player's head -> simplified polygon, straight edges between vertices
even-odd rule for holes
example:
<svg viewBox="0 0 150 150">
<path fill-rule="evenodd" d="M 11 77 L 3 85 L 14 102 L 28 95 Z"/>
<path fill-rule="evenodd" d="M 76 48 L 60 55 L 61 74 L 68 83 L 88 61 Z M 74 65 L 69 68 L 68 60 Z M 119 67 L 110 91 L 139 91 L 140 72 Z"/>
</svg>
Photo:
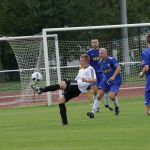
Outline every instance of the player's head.
<svg viewBox="0 0 150 150">
<path fill-rule="evenodd" d="M 150 33 L 148 33 L 146 37 L 146 40 L 147 44 L 150 44 Z"/>
<path fill-rule="evenodd" d="M 92 48 L 94 49 L 98 49 L 99 47 L 99 42 L 98 38 L 92 38 L 91 43 Z"/>
<path fill-rule="evenodd" d="M 86 54 L 84 54 L 80 56 L 80 66 L 83 67 L 87 65 L 88 63 L 89 65 L 90 57 Z"/>
<path fill-rule="evenodd" d="M 106 59 L 108 57 L 108 53 L 106 48 L 100 48 L 99 55 L 102 60 Z"/>
</svg>

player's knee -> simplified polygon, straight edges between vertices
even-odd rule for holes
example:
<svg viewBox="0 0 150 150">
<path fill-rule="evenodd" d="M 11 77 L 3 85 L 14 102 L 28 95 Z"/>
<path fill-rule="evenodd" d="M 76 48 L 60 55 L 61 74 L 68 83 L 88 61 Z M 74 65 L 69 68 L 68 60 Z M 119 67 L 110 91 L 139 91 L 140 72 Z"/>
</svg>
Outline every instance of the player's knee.
<svg viewBox="0 0 150 150">
<path fill-rule="evenodd" d="M 101 100 L 104 95 L 104 92 L 101 90 L 100 89 L 97 95 L 97 99 L 100 100 Z"/>
<path fill-rule="evenodd" d="M 66 89 L 66 85 L 67 86 L 65 81 L 63 81 L 58 85 L 60 85 L 60 89 L 65 90 Z"/>
<path fill-rule="evenodd" d="M 145 114 L 150 115 L 150 110 L 147 110 L 147 113 Z"/>
<path fill-rule="evenodd" d="M 62 95 L 59 99 L 58 101 L 60 103 L 58 104 L 65 103 L 65 97 Z"/>
<path fill-rule="evenodd" d="M 116 95 L 112 93 L 111 94 L 110 92 L 109 97 L 113 102 L 115 99 Z"/>
</svg>

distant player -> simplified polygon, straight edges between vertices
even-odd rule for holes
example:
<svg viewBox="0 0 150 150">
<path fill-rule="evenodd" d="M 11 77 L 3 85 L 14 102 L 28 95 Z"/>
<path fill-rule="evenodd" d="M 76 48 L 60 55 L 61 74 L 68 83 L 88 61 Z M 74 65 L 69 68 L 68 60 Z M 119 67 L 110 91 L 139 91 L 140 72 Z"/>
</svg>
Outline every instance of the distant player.
<svg viewBox="0 0 150 150">
<path fill-rule="evenodd" d="M 80 56 L 80 64 L 81 68 L 78 73 L 77 78 L 76 76 L 75 81 L 65 80 L 63 81 L 59 84 L 52 85 L 44 87 L 45 88 L 41 88 L 31 87 L 39 94 L 40 94 L 44 92 L 59 90 L 59 89 L 64 90 L 64 91 L 63 95 L 59 98 L 58 103 L 59 101 L 59 106 L 61 118 L 62 120 L 61 124 L 64 125 L 68 125 L 67 114 L 67 112 L 65 104 L 67 102 L 71 99 L 75 97 L 79 96 L 80 93 L 85 93 L 89 89 L 91 84 L 95 82 L 96 82 L 96 76 L 94 68 L 89 65 L 89 63 L 90 59 L 88 55 L 85 54 Z"/>
<path fill-rule="evenodd" d="M 150 33 L 148 33 L 146 37 L 147 47 L 149 47 L 145 49 L 142 53 L 142 63 L 143 69 L 141 73 L 140 71 L 140 77 L 144 77 L 142 76 L 146 75 L 146 79 L 145 94 L 145 99 L 144 103 L 145 101 L 146 110 L 146 114 L 149 115 L 150 115 Z"/>
<path fill-rule="evenodd" d="M 90 65 L 95 69 L 97 80 L 91 87 L 94 95 L 93 96 L 93 101 L 97 107 L 96 111 L 98 112 L 99 110 L 99 100 L 97 100 L 98 85 L 99 85 L 102 79 L 103 74 L 102 70 L 99 66 L 100 57 L 99 54 L 99 50 L 100 50 L 99 46 L 99 42 L 97 38 L 94 38 L 91 40 L 91 44 L 92 48 L 87 51 L 87 54 L 90 58 Z M 113 109 L 110 105 L 109 107 L 109 100 L 108 93 L 105 93 L 104 95 L 104 99 L 105 107 L 112 111 L 113 111 Z"/>
<path fill-rule="evenodd" d="M 105 92 L 109 92 L 109 95 L 110 99 L 114 102 L 115 110 L 115 115 L 118 115 L 120 111 L 119 110 L 119 106 L 117 98 L 117 95 L 119 91 L 120 85 L 121 87 L 122 80 L 120 74 L 121 69 L 117 60 L 113 57 L 109 57 L 105 48 L 101 48 L 100 51 L 100 55 L 101 61 L 99 63 L 104 75 L 102 80 L 99 85 L 98 95 L 98 99 L 100 102 Z M 92 109 L 92 112 L 88 112 L 87 114 L 90 118 L 94 118 L 95 111 L 94 110 L 96 109 Z M 93 104 L 93 108 L 95 108 L 97 106 Z"/>
</svg>

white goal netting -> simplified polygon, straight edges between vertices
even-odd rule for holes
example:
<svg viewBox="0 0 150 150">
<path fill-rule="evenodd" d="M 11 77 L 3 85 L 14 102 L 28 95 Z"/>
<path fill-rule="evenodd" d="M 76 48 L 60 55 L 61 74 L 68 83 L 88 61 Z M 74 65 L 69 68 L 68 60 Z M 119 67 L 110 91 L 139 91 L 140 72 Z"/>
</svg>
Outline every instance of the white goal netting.
<svg viewBox="0 0 150 150">
<path fill-rule="evenodd" d="M 40 82 L 41 86 L 46 86 L 46 77 L 45 60 L 43 46 L 43 40 L 42 36 L 30 36 L 32 37 L 9 39 L 6 40 L 9 44 L 11 48 L 14 52 L 18 65 L 19 79 L 14 83 L 9 83 L 5 84 L 6 88 L 0 91 L 0 105 L 6 104 L 4 105 L 21 104 L 47 104 L 47 97 L 46 93 L 39 95 L 35 94 L 31 88 L 31 75 L 34 71 L 38 71 L 43 75 L 43 80 Z M 110 39 L 105 38 L 103 39 L 100 33 L 94 33 L 94 37 L 97 36 L 100 40 L 100 46 L 108 49 L 109 55 L 113 56 L 117 58 L 121 66 L 121 73 L 123 81 L 120 92 L 120 96 L 126 96 L 124 97 L 133 96 L 142 96 L 144 92 L 145 78 L 139 78 L 139 73 L 141 69 L 140 63 L 142 50 L 146 47 L 145 38 L 146 32 L 143 32 L 137 35 L 137 34 L 128 37 L 128 52 L 125 56 L 123 46 L 124 41 L 120 38 L 111 37 Z M 72 34 L 72 36 L 77 35 L 71 39 L 67 39 L 68 35 L 58 34 L 59 40 L 58 39 L 59 51 L 59 61 L 60 65 L 61 79 L 69 79 L 73 80 L 76 76 L 79 69 L 79 59 L 80 55 L 86 53 L 87 50 L 91 48 L 90 40 L 93 35 L 89 32 L 81 32 L 81 35 L 78 34 L 80 33 Z M 50 84 L 58 83 L 58 74 L 56 56 L 56 47 L 55 42 L 56 42 L 54 37 L 47 37 L 48 55 L 48 68 L 50 76 Z M 58 98 L 59 96 L 58 91 L 51 93 L 51 97 L 52 103 L 57 103 Z M 84 94 L 79 97 L 74 99 L 73 101 L 86 101 L 88 95 Z M 19 88 L 16 90 L 13 89 L 15 84 L 20 84 Z M 91 37 L 85 38 L 85 35 L 89 35 L 90 33 Z M 0 73 L 4 73 L 2 70 Z M 74 39 L 79 36 L 76 40 Z M 12 71 L 8 71 L 7 74 L 10 72 Z M 127 60 L 125 57 L 128 57 Z"/>
</svg>

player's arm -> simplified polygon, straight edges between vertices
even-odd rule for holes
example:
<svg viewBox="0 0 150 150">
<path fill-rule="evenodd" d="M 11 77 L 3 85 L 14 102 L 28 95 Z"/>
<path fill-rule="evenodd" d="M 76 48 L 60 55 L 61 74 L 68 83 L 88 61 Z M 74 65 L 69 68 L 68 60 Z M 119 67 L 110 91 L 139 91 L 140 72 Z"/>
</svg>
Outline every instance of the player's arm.
<svg viewBox="0 0 150 150">
<path fill-rule="evenodd" d="M 118 65 L 112 77 L 114 78 L 120 73 L 121 69 L 120 65 L 119 67 Z"/>
<path fill-rule="evenodd" d="M 113 75 L 109 80 L 109 81 L 113 81 L 117 75 L 121 72 L 121 68 L 117 60 L 115 59 L 113 59 L 112 62 L 113 65 L 116 69 Z"/>
<path fill-rule="evenodd" d="M 82 78 L 82 82 L 87 82 L 92 83 L 96 82 L 96 74 L 94 69 L 92 68 L 90 68 L 88 72 L 87 78 Z"/>
<path fill-rule="evenodd" d="M 96 79 L 92 78 L 86 79 L 87 78 L 82 78 L 82 82 L 87 82 L 92 83 L 96 82 Z"/>
<path fill-rule="evenodd" d="M 141 77 L 143 77 L 149 70 L 149 61 L 147 55 L 144 53 L 142 53 L 142 61 L 141 66 L 142 64 L 143 68 L 139 75 Z"/>
<path fill-rule="evenodd" d="M 139 76 L 142 77 L 147 73 L 149 69 L 149 65 L 145 65 L 143 68 L 143 70 L 141 71 Z"/>
</svg>

